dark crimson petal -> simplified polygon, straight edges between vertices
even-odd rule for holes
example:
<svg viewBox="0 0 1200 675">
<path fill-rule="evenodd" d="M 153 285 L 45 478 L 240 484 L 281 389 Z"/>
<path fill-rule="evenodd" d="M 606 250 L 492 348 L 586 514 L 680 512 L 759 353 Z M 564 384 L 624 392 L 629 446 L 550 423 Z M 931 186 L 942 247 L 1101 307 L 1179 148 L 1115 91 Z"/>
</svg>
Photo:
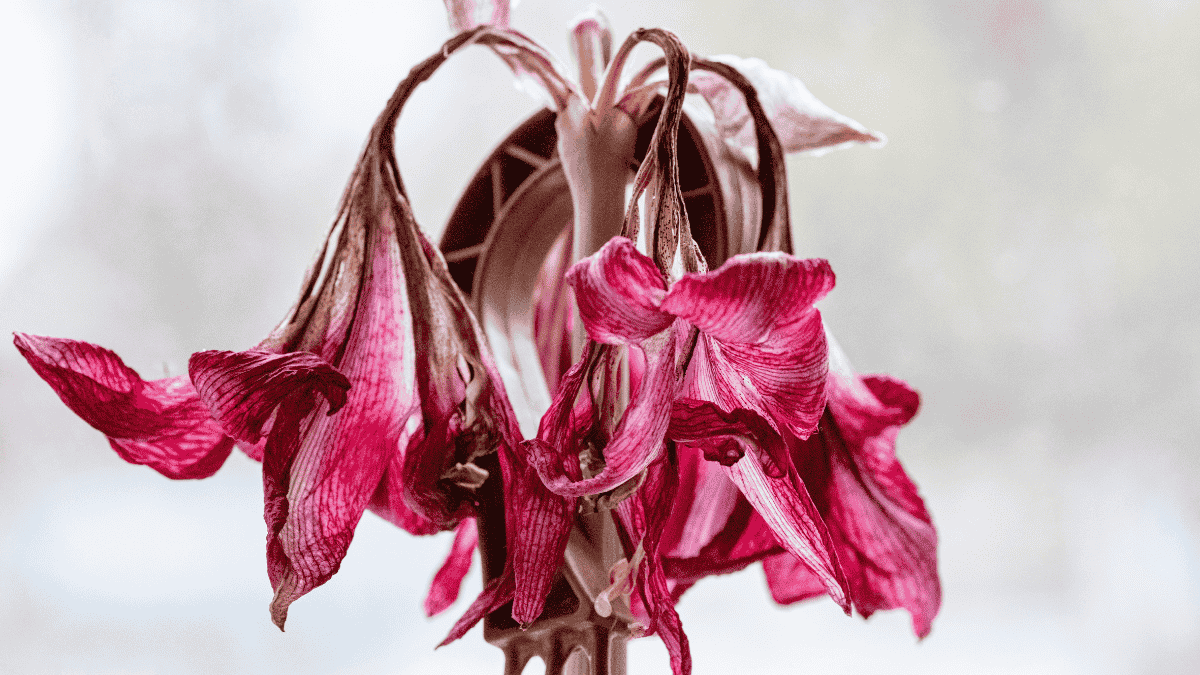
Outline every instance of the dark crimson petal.
<svg viewBox="0 0 1200 675">
<path fill-rule="evenodd" d="M 484 589 L 460 619 L 456 622 L 447 636 L 437 647 L 442 647 L 459 639 L 464 635 L 488 614 L 494 611 L 513 598 L 514 590 L 513 576 L 510 568 L 506 567 L 502 575 L 488 582 Z"/>
<path fill-rule="evenodd" d="M 835 277 L 827 261 L 819 259 L 800 259 L 784 253 L 754 253 L 734 256 L 713 272 L 686 274 L 673 284 L 661 303 L 661 310 L 682 318 L 695 325 L 704 333 L 722 342 L 747 343 L 763 343 L 774 333 L 805 319 L 815 311 L 812 306 L 834 287 Z"/>
<path fill-rule="evenodd" d="M 577 499 L 564 498 L 551 492 L 542 482 L 534 469 L 520 453 L 503 448 L 500 457 L 506 478 L 505 489 L 505 520 L 509 554 L 514 576 L 513 619 L 523 625 L 529 624 L 542 614 L 546 598 L 563 559 L 577 507 Z"/>
<path fill-rule="evenodd" d="M 749 453 L 735 465 L 726 469 L 734 482 L 772 530 L 782 545 L 801 560 L 820 578 L 831 598 L 849 614 L 850 608 L 849 588 L 828 530 L 809 494 L 792 474 L 776 478 L 766 474 L 755 453 Z"/>
<path fill-rule="evenodd" d="M 206 478 L 218 470 L 230 453 L 234 443 L 210 415 L 186 375 L 148 382 L 143 380 L 112 351 L 87 342 L 15 333 L 14 344 L 33 368 L 55 391 L 67 406 L 86 422 L 106 435 L 112 447 L 125 461 L 149 466 L 167 477 L 175 479 Z"/>
<path fill-rule="evenodd" d="M 624 237 L 613 237 L 596 253 L 576 263 L 568 272 L 567 279 L 575 291 L 575 300 L 582 320 L 592 341 L 609 344 L 623 344 L 638 343 L 668 328 L 674 319 L 659 308 L 666 291 L 661 274 L 651 259 L 641 254 L 630 240 Z"/>
<path fill-rule="evenodd" d="M 328 414 L 332 415 L 345 405 L 350 383 L 343 375 L 318 356 L 305 352 L 281 354 L 251 350 L 242 352 L 214 351 L 195 352 L 189 359 L 189 372 L 199 395 L 228 434 L 239 440 L 253 444 L 261 439 L 264 426 L 285 398 L 302 393 L 320 393 L 330 404 Z"/>
<path fill-rule="evenodd" d="M 801 478 L 809 485 L 829 527 L 850 584 L 854 605 L 864 617 L 880 609 L 905 608 L 911 613 L 915 634 L 925 637 L 940 606 L 941 592 L 936 559 L 937 535 L 919 493 L 895 457 L 895 442 L 900 424 L 910 418 L 918 404 L 917 394 L 898 380 L 879 377 L 863 380 L 835 375 L 830 377 L 830 404 L 819 432 L 806 441 L 795 442 L 792 453 Z"/>
<path fill-rule="evenodd" d="M 435 575 L 424 603 L 424 609 L 427 616 L 432 617 L 442 612 L 455 602 L 459 595 L 462 582 L 470 568 L 474 552 L 478 542 L 478 533 L 475 518 L 465 518 L 456 528 L 454 541 L 445 561 Z"/>
</svg>

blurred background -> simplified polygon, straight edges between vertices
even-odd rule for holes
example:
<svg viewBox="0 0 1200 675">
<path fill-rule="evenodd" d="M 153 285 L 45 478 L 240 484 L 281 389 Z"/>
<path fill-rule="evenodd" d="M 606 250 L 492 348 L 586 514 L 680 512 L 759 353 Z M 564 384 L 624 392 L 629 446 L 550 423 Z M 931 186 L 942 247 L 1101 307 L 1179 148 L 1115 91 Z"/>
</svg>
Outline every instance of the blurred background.
<svg viewBox="0 0 1200 675">
<path fill-rule="evenodd" d="M 757 56 L 800 77 L 822 101 L 891 138 L 882 150 L 859 148 L 788 160 L 797 253 L 831 260 L 839 286 L 820 307 L 859 370 L 902 376 L 923 393 L 923 411 L 900 435 L 899 455 L 922 490 L 939 530 L 945 602 L 930 637 L 918 644 L 902 611 L 851 620 L 825 599 L 781 609 L 771 602 L 759 568 L 699 583 L 679 604 L 698 672 L 1119 674 L 1200 672 L 1200 250 L 1200 75 L 1200 3 L 1190 0 L 1067 0 L 607 1 L 617 40 L 641 25 L 673 29 L 695 53 Z M 113 349 L 146 378 L 182 373 L 193 350 L 247 348 L 284 316 L 332 217 L 369 126 L 398 80 L 450 35 L 438 0 L 244 0 L 7 0 L 0 10 L 0 321 L 0 334 L 21 331 L 92 341 Z M 447 535 L 416 539 L 367 514 L 338 576 L 294 605 L 286 634 L 269 623 L 259 467 L 239 453 L 211 480 L 177 483 L 118 459 L 100 434 L 72 415 L 11 347 L 2 347 L 0 367 L 0 671 L 6 673 L 500 673 L 502 657 L 476 630 L 455 645 L 432 650 L 480 587 L 477 564 L 457 606 L 430 622 L 419 607 L 450 540 Z M 496 142 L 536 108 L 491 54 L 478 47 L 454 59 L 417 93 L 399 124 L 397 149 L 418 217 L 436 235 L 468 179 Z M 512 23 L 566 59 L 566 23 L 586 5 L 581 1 L 524 0 Z M 653 638 L 630 646 L 630 673 L 666 673 L 666 650 Z"/>
</svg>

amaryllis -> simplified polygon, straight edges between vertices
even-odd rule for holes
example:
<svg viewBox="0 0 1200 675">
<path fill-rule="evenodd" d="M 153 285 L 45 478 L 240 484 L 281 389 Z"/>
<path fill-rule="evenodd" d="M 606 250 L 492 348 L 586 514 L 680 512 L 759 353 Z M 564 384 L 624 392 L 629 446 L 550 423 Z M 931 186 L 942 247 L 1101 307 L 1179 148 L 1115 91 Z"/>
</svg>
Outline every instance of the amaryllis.
<svg viewBox="0 0 1200 675">
<path fill-rule="evenodd" d="M 835 284 L 828 262 L 792 256 L 784 154 L 882 139 L 818 102 L 798 81 L 755 60 L 693 57 L 675 36 L 658 28 L 635 31 L 614 54 L 606 20 L 594 9 L 580 16 L 570 32 L 581 75 L 572 81 L 546 50 L 508 26 L 509 3 L 445 0 L 456 35 L 401 82 L 374 126 L 344 195 L 339 213 L 289 315 L 266 339 L 246 352 L 200 351 L 189 360 L 189 376 L 145 382 L 109 350 L 84 342 L 17 334 L 16 346 L 70 408 L 106 435 L 120 456 L 174 478 L 204 478 L 219 469 L 235 443 L 262 462 L 273 619 L 282 629 L 291 603 L 335 574 L 366 508 L 417 535 L 455 529 L 452 553 L 436 575 L 425 609 L 432 615 L 453 602 L 477 545 L 504 553 L 479 596 L 451 631 L 448 642 L 508 602 L 517 625 L 537 625 L 558 574 L 581 560 L 572 548 L 598 517 L 613 532 L 623 560 L 594 574 L 602 587 L 582 589 L 597 618 L 643 622 L 619 630 L 659 634 L 668 646 L 674 673 L 690 672 L 690 654 L 674 603 L 697 579 L 763 561 L 772 595 L 784 603 L 826 593 L 847 612 L 906 607 L 920 636 L 937 612 L 936 536 L 921 499 L 894 457 L 895 434 L 916 410 L 917 395 L 896 379 L 860 377 L 842 363 L 814 306 Z M 456 52 L 473 43 L 489 47 L 556 113 L 557 159 L 571 196 L 572 222 L 528 302 L 539 306 L 534 363 L 497 362 L 482 324 L 412 215 L 395 156 L 394 124 L 413 90 Z M 687 94 L 697 94 L 725 146 L 721 159 L 756 177 L 758 210 L 746 213 L 744 233 L 719 259 L 706 260 L 684 209 L 676 142 Z M 641 42 L 657 44 L 664 56 L 625 81 L 621 78 L 632 48 Z M 521 368 L 541 371 L 546 401 L 528 395 L 525 383 L 502 380 Z M 654 125 L 643 161 L 634 160 L 639 128 Z"/>
</svg>

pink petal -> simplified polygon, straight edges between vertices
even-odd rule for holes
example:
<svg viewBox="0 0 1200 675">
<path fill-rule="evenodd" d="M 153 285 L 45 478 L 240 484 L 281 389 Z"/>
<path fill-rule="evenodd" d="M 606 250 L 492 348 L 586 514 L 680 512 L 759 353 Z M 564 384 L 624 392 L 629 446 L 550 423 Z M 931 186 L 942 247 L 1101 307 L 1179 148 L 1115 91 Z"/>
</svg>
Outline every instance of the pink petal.
<svg viewBox="0 0 1200 675">
<path fill-rule="evenodd" d="M 917 394 L 896 379 L 877 377 L 862 381 L 833 376 L 829 408 L 819 432 L 806 441 L 796 443 L 793 452 L 798 471 L 820 504 L 848 578 L 855 606 L 864 617 L 879 609 L 906 608 L 912 616 L 914 631 L 921 638 L 927 634 L 940 606 L 941 592 L 936 559 L 937 536 L 922 499 L 894 455 L 895 441 L 900 425 L 909 418 L 917 406 Z"/>
<path fill-rule="evenodd" d="M 186 376 L 145 382 L 113 352 L 86 342 L 16 333 L 14 344 L 34 369 L 55 391 L 67 406 L 89 424 L 107 436 L 114 450 L 128 462 L 147 465 L 166 476 L 175 479 L 208 477 L 221 467 L 233 447 L 233 439 L 226 436 L 200 399 Z"/>
<path fill-rule="evenodd" d="M 691 553 L 681 549 L 664 552 L 664 569 L 668 579 L 676 584 L 672 592 L 673 597 L 677 599 L 694 583 L 707 576 L 729 573 L 743 569 L 753 563 L 768 557 L 781 554 L 791 559 L 795 559 L 793 555 L 782 548 L 771 529 L 740 492 L 724 525 L 699 552 Z M 717 465 L 713 465 L 723 474 L 728 473 Z"/>
<path fill-rule="evenodd" d="M 800 80 L 787 73 L 773 69 L 760 59 L 721 55 L 710 59 L 735 67 L 754 85 L 759 99 L 786 152 L 793 152 L 830 149 L 853 142 L 883 142 L 883 136 L 866 130 L 861 124 L 832 110 L 812 95 Z M 709 72 L 695 72 L 690 79 L 712 108 L 722 134 L 739 147 L 750 149 L 757 148 L 752 117 L 740 92 L 723 78 Z"/>
<path fill-rule="evenodd" d="M 744 502 L 744 498 L 718 464 L 705 459 L 699 451 L 681 448 L 678 454 L 679 486 L 676 501 L 664 530 L 662 549 L 664 555 L 679 558 L 690 558 L 696 556 L 727 524 L 739 499 Z"/>
<path fill-rule="evenodd" d="M 589 336 L 594 341 L 609 344 L 625 344 L 638 343 L 664 330 L 671 325 L 673 318 L 659 309 L 666 292 L 662 276 L 652 260 L 640 253 L 629 239 L 615 236 L 596 253 L 575 264 L 568 273 L 567 279 L 575 291 L 576 304 Z"/>
<path fill-rule="evenodd" d="M 726 469 L 734 482 L 773 531 L 781 544 L 801 561 L 820 578 L 831 598 L 849 614 L 850 608 L 849 589 L 827 528 L 808 493 L 792 475 L 776 478 L 767 475 L 755 453 L 749 453 L 735 465 Z"/>
<path fill-rule="evenodd" d="M 761 452 L 760 460 L 769 476 L 778 477 L 785 475 L 789 460 L 783 440 L 767 421 L 755 412 L 741 408 L 728 412 L 723 411 L 711 402 L 685 398 L 674 401 L 667 437 L 681 444 L 699 449 L 707 460 L 714 461 L 724 466 L 732 466 L 748 452 Z"/>
<path fill-rule="evenodd" d="M 785 331 L 792 325 L 806 320 L 816 311 L 812 306 L 833 288 L 835 277 L 827 261 L 819 259 L 800 259 L 784 253 L 754 253 L 734 256 L 713 272 L 686 274 L 674 284 L 661 302 L 661 309 L 699 327 L 702 332 L 724 343 L 773 344 L 772 335 Z"/>
<path fill-rule="evenodd" d="M 772 598 L 779 604 L 790 604 L 826 594 L 826 587 L 819 577 L 814 573 L 801 561 L 789 553 L 785 552 L 763 559 L 764 572 Z"/>
<path fill-rule="evenodd" d="M 668 452 L 649 466 L 643 486 L 630 497 L 618 504 L 616 510 L 619 523 L 625 531 L 625 537 L 635 548 L 640 544 L 645 552 L 644 563 L 638 570 L 635 582 L 634 606 L 640 604 L 649 619 L 647 634 L 658 634 L 668 650 L 673 675 L 688 675 L 691 671 L 690 648 L 664 574 L 661 557 L 662 537 L 676 496 L 678 484 L 678 465 L 673 453 Z"/>
<path fill-rule="evenodd" d="M 445 561 L 435 575 L 424 603 L 424 609 L 427 616 L 432 617 L 442 612 L 457 600 L 462 582 L 470 568 L 474 552 L 478 542 L 478 533 L 475 518 L 468 518 L 460 522 L 455 532 L 455 537 L 450 551 Z"/>
<path fill-rule="evenodd" d="M 605 69 L 612 57 L 612 37 L 608 19 L 596 5 L 591 5 L 573 20 L 569 35 L 572 50 L 579 65 L 582 92 L 588 100 L 594 98 Z"/>
</svg>

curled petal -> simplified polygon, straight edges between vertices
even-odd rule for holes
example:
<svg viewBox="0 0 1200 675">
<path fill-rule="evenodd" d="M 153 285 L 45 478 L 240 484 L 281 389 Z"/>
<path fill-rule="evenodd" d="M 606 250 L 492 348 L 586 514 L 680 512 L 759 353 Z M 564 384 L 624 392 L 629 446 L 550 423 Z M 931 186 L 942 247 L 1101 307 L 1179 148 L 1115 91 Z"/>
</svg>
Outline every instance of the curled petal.
<svg viewBox="0 0 1200 675">
<path fill-rule="evenodd" d="M 825 405 L 825 384 L 829 366 L 826 337 L 819 313 L 812 304 L 833 288 L 834 276 L 825 260 L 802 260 L 782 253 L 737 255 L 712 273 L 687 274 L 672 286 L 662 304 L 663 310 L 699 327 L 702 332 L 688 370 L 686 390 L 689 397 L 715 402 L 722 411 L 746 408 L 799 437 L 806 437 L 814 430 Z"/>
<path fill-rule="evenodd" d="M 189 360 L 189 372 L 199 395 L 228 434 L 239 440 L 253 444 L 261 439 L 264 425 L 286 397 L 321 393 L 330 402 L 328 414 L 332 415 L 345 405 L 350 383 L 343 375 L 318 356 L 305 352 L 281 354 L 251 350 L 246 352 L 206 351 L 193 354 Z"/>
<path fill-rule="evenodd" d="M 446 559 L 435 575 L 424 603 L 424 609 L 427 616 L 432 617 L 442 612 L 457 600 L 462 582 L 470 568 L 474 552 L 478 542 L 478 531 L 475 518 L 465 518 L 456 528 L 454 541 Z"/>
<path fill-rule="evenodd" d="M 752 453 L 727 470 L 731 478 L 775 534 L 780 544 L 804 563 L 822 582 L 831 598 L 849 614 L 850 608 L 849 589 L 826 525 L 809 495 L 792 475 L 775 478 L 766 474 L 757 456 Z"/>
<path fill-rule="evenodd" d="M 532 462 L 545 485 L 556 494 L 573 497 L 602 493 L 616 488 L 638 474 L 659 456 L 670 419 L 671 403 L 677 392 L 676 346 L 681 332 L 687 333 L 687 327 L 678 322 L 667 335 L 665 343 L 648 361 L 645 379 L 603 451 L 605 466 L 597 475 L 576 481 L 564 468 L 571 456 L 578 458 L 578 448 L 555 440 L 567 437 L 562 427 L 568 418 L 555 413 L 574 400 L 578 388 L 570 391 L 562 385 L 550 410 L 544 419 L 537 442 L 526 442 Z M 573 374 L 570 370 L 564 381 Z"/>
<path fill-rule="evenodd" d="M 666 289 L 660 272 L 650 259 L 639 252 L 631 241 L 624 237 L 613 237 L 595 254 L 580 261 L 569 270 L 567 279 L 574 289 L 577 306 L 589 336 L 593 341 L 609 344 L 638 343 L 664 330 L 671 325 L 673 318 L 658 308 L 666 294 Z"/>
<path fill-rule="evenodd" d="M 591 100 L 595 95 L 604 71 L 612 57 L 612 37 L 608 19 L 596 5 L 591 5 L 573 20 L 569 35 L 572 50 L 579 66 L 581 88 L 586 99 Z"/>
<path fill-rule="evenodd" d="M 853 142 L 881 143 L 886 141 L 881 134 L 870 132 L 857 122 L 834 111 L 813 96 L 800 80 L 789 74 L 772 68 L 760 59 L 721 55 L 710 59 L 735 67 L 754 85 L 762 105 L 786 152 L 815 151 L 819 153 Z M 714 111 L 718 126 L 725 137 L 740 147 L 752 149 L 756 147 L 753 119 L 740 92 L 725 79 L 710 73 L 699 72 L 693 75 L 692 81 Z"/>
<path fill-rule="evenodd" d="M 145 382 L 112 351 L 87 342 L 16 333 L 13 343 L 34 369 L 55 391 L 67 406 L 89 424 L 106 435 L 116 452 L 128 462 L 146 465 L 172 479 L 202 478 L 212 475 L 224 463 L 234 444 L 212 417 L 186 376 Z"/>
</svg>

